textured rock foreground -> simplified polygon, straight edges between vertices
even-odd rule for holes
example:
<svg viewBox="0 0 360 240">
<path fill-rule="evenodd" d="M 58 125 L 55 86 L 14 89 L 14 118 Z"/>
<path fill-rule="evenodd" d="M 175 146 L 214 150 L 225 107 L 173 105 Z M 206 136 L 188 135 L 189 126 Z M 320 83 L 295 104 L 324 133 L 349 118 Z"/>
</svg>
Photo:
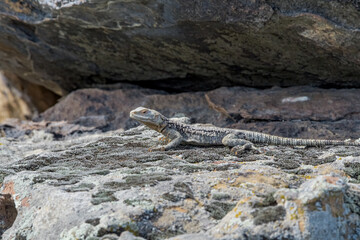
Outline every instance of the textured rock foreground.
<svg viewBox="0 0 360 240">
<path fill-rule="evenodd" d="M 2 181 L 0 211 L 4 233 L 3 239 L 183 239 L 360 239 L 360 218 L 359 149 L 354 147 L 296 148 L 273 146 L 259 146 L 261 154 L 246 152 L 241 158 L 231 157 L 229 148 L 199 148 L 184 146 L 176 150 L 167 152 L 148 152 L 149 148 L 159 143 L 157 133 L 141 126 L 124 132 L 120 131 L 70 138 L 60 141 L 53 141 L 53 135 L 38 131 L 18 139 L 1 138 L 0 152 Z"/>
<path fill-rule="evenodd" d="M 326 0 L 319 1 L 311 0 L 294 1 L 276 0 L 257 0 L 253 1 L 235 0 L 151 0 L 147 1 L 137 0 L 91 0 L 87 1 L 75 0 L 40 1 L 25 0 L 21 1 L 0 1 L 0 67 L 8 73 L 13 73 L 21 78 L 45 87 L 60 95 L 79 88 L 129 81 L 158 88 L 173 89 L 183 91 L 191 87 L 212 89 L 219 86 L 244 84 L 250 86 L 290 86 L 306 84 L 328 86 L 359 87 L 360 64 L 360 12 L 359 1 Z"/>
</svg>

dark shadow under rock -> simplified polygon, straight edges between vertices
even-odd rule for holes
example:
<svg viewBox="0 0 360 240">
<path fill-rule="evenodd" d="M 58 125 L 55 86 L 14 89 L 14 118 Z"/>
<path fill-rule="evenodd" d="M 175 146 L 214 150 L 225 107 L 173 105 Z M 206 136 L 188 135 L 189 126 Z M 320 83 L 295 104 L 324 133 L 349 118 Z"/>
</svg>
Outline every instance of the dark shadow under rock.
<svg viewBox="0 0 360 240">
<path fill-rule="evenodd" d="M 16 207 L 15 208 L 15 203 L 10 194 L 0 194 L 0 238 L 5 231 L 12 226 L 16 218 L 18 213 Z"/>
</svg>

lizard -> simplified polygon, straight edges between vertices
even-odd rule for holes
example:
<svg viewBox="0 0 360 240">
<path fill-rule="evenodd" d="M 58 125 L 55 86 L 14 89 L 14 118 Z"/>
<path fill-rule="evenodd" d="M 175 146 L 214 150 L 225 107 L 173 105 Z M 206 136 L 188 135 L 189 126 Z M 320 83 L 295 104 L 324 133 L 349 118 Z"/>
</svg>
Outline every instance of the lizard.
<svg viewBox="0 0 360 240">
<path fill-rule="evenodd" d="M 130 118 L 134 119 L 152 129 L 160 133 L 170 140 L 169 143 L 163 146 L 153 148 L 152 150 L 166 151 L 177 147 L 181 144 L 186 144 L 202 146 L 216 146 L 220 145 L 232 147 L 231 152 L 235 153 L 241 151 L 253 149 L 256 150 L 252 143 L 260 143 L 274 145 L 296 146 L 317 147 L 331 145 L 360 146 L 360 142 L 355 142 L 336 140 L 305 139 L 297 138 L 289 138 L 276 136 L 253 131 L 217 127 L 183 123 L 166 117 L 157 111 L 143 107 L 138 107 L 130 112 Z"/>
</svg>

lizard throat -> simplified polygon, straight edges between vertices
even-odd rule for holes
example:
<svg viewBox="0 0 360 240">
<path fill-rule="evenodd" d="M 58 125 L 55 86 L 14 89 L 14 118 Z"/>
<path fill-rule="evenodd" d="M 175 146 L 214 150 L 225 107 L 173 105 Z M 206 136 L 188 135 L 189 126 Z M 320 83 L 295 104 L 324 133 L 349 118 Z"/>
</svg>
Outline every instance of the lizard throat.
<svg viewBox="0 0 360 240">
<path fill-rule="evenodd" d="M 160 133 L 162 133 L 165 129 L 167 126 L 167 124 L 164 124 L 158 125 L 154 123 L 147 122 L 143 122 L 143 124 L 152 129 Z"/>
<path fill-rule="evenodd" d="M 158 132 L 160 133 L 164 133 L 163 132 L 167 126 L 165 125 L 162 127 L 158 128 Z"/>
</svg>

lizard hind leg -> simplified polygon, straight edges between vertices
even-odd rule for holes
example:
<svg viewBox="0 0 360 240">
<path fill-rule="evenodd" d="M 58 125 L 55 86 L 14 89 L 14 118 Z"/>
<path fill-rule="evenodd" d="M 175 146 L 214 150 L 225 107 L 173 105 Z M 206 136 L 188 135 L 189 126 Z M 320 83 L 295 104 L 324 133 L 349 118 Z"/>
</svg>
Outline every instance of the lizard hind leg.
<svg viewBox="0 0 360 240">
<path fill-rule="evenodd" d="M 234 134 L 227 134 L 222 140 L 222 142 L 225 146 L 232 147 L 231 151 L 231 155 L 232 154 L 236 156 L 240 156 L 240 154 L 248 150 L 253 150 L 256 152 L 260 152 L 254 147 L 253 143 L 247 140 L 240 138 Z"/>
</svg>

